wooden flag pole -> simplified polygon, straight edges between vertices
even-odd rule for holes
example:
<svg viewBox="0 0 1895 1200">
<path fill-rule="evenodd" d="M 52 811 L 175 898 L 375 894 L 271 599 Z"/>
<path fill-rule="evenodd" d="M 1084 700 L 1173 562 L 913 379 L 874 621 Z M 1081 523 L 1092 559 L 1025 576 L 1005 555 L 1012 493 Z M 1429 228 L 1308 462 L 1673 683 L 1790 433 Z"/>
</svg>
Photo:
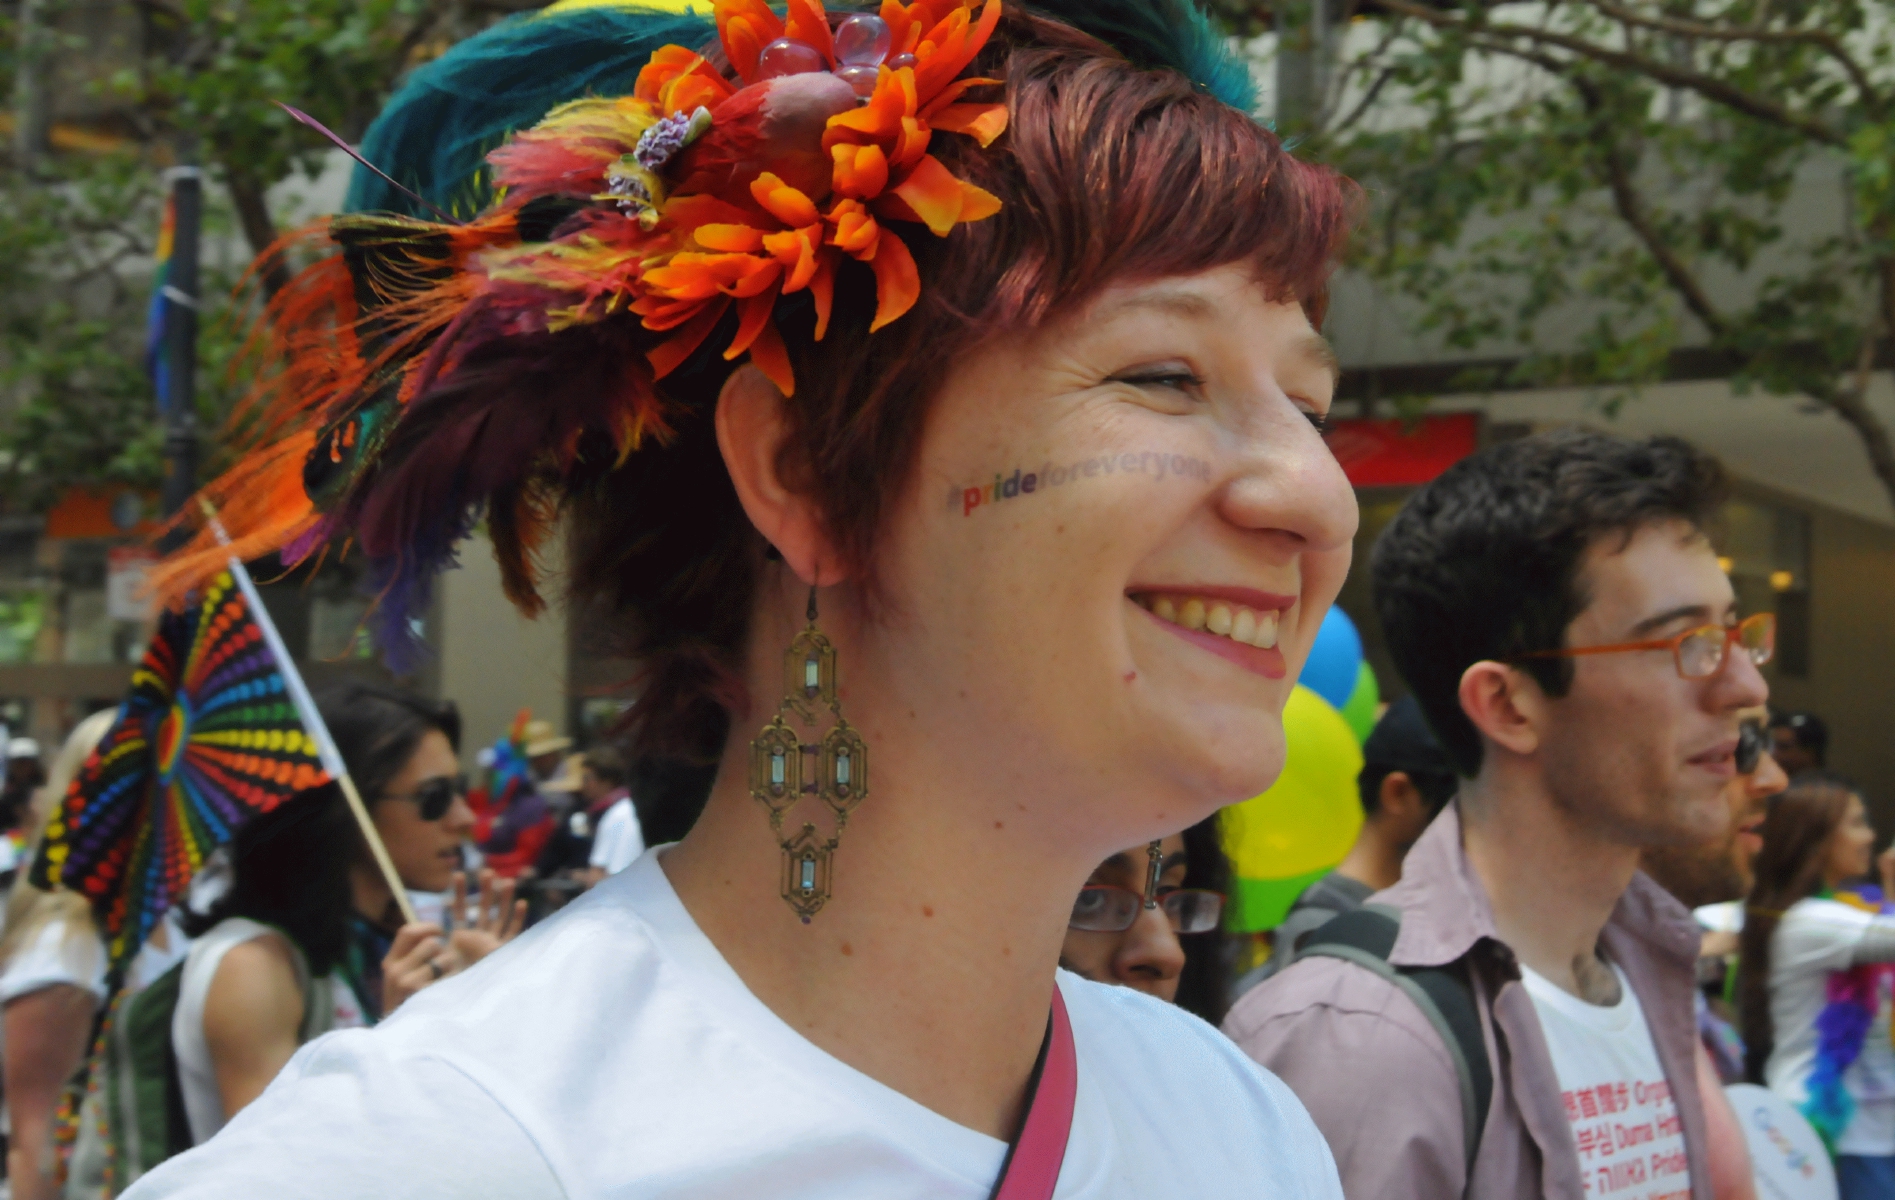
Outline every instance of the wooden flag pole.
<svg viewBox="0 0 1895 1200">
<path fill-rule="evenodd" d="M 404 923 L 414 923 L 418 919 L 406 889 L 360 795 L 307 688 L 241 560 L 233 554 L 228 565 L 262 631 L 304 725 L 305 731 L 315 744 L 325 770 L 337 782 L 346 799 L 372 855 L 401 912 Z M 198 500 L 213 533 L 222 545 L 230 545 L 230 539 L 210 501 L 200 496 Z"/>
</svg>

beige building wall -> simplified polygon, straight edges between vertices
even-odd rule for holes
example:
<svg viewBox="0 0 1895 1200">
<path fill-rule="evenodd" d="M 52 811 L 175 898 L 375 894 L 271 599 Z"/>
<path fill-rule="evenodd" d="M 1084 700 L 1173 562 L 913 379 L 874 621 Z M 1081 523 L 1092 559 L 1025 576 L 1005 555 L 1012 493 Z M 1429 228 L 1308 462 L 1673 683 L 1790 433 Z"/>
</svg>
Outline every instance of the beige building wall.
<svg viewBox="0 0 1895 1200">
<path fill-rule="evenodd" d="M 1772 707 L 1814 711 L 1827 721 L 1831 737 L 1829 766 L 1860 784 L 1882 843 L 1895 833 L 1895 690 L 1895 628 L 1890 627 L 1891 598 L 1895 598 L 1895 528 L 1778 493 L 1773 498 L 1808 514 L 1811 522 L 1811 663 L 1806 680 L 1772 675 Z M 1746 490 L 1769 496 L 1770 492 L 1751 485 Z"/>
<path fill-rule="evenodd" d="M 568 636 L 564 609 L 554 604 L 535 621 L 522 617 L 505 597 L 489 540 L 477 533 L 459 547 L 461 567 L 442 575 L 434 636 L 430 639 L 439 650 L 438 696 L 458 704 L 463 720 L 462 760 L 471 765 L 474 753 L 502 736 L 521 707 L 531 708 L 534 717 L 550 721 L 560 733 L 568 733 Z"/>
</svg>

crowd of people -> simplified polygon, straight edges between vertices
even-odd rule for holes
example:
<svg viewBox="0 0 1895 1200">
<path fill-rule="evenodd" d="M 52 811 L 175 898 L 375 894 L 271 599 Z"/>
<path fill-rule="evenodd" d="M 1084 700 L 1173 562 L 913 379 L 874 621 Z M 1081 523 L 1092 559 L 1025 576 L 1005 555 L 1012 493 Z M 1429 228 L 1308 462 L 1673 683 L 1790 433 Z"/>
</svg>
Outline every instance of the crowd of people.
<svg viewBox="0 0 1895 1200">
<path fill-rule="evenodd" d="M 326 783 L 244 823 L 118 981 L 82 898 L 14 883 L 0 940 L 9 1175 L 15 1200 L 403 1197 L 869 1197 L 1762 1200 L 1749 1139 L 1726 1085 L 1762 1084 L 1827 1146 L 1844 1200 L 1895 1196 L 1895 850 L 1878 858 L 1861 791 L 1827 770 L 1828 730 L 1813 714 L 1768 709 L 1773 616 L 1742 611 L 1711 536 L 1727 487 L 1720 465 L 1680 439 L 1555 430 L 1484 447 L 1414 491 L 1366 564 L 1397 693 L 1363 744 L 1360 836 L 1297 900 L 1260 961 L 1222 932 L 1231 884 L 1217 817 L 1283 771 L 1285 704 L 1351 565 L 1358 506 L 1323 433 L 1339 372 L 1319 328 L 1358 192 L 1250 118 L 1249 75 L 1191 6 L 1164 0 L 885 3 L 875 14 L 716 0 L 714 19 L 656 0 L 649 6 L 563 5 L 476 36 L 417 72 L 366 136 L 351 207 L 265 332 L 285 381 L 247 428 L 261 440 L 210 489 L 227 524 L 168 558 L 160 586 L 185 590 L 228 562 L 223 536 L 292 558 L 347 535 L 366 559 L 395 637 L 476 518 L 484 518 L 510 598 L 535 609 L 549 513 L 562 511 L 570 596 L 615 627 L 644 674 L 612 742 L 583 748 L 526 714 L 462 776 L 462 724 L 453 706 L 358 682 L 316 698 L 368 815 Z M 40 783 L 23 752 L 0 809 L 60 793 L 113 717 L 82 723 Z M 465 224 L 434 219 L 491 186 Z"/>
<path fill-rule="evenodd" d="M 1765 708 L 1769 625 L 1739 619 L 1703 528 L 1722 487 L 1716 466 L 1680 442 L 1569 434 L 1533 438 L 1479 454 L 1420 492 L 1376 547 L 1379 612 L 1412 693 L 1387 706 L 1364 744 L 1361 833 L 1338 867 L 1309 886 L 1274 933 L 1268 961 L 1239 975 L 1222 920 L 1230 876 L 1214 817 L 1102 859 L 1073 899 L 1058 963 L 1078 978 L 1143 992 L 1219 1026 L 1250 1057 L 1286 1083 L 1322 1132 L 1347 1195 L 1754 1195 L 1745 1138 L 1721 1088 L 1746 1080 L 1766 1085 L 1803 1111 L 1833 1149 L 1843 1200 L 1895 1195 L 1895 1052 L 1889 1036 L 1895 945 L 1895 848 L 1878 856 L 1861 793 L 1826 768 L 1828 732 L 1817 716 Z M 625 757 L 608 742 L 579 753 L 539 721 L 481 760 L 492 769 L 511 743 L 526 773 L 489 769 L 470 804 L 455 708 L 385 687 L 351 683 L 320 693 L 319 706 L 410 898 L 434 901 L 426 919 L 404 923 L 338 788 L 328 784 L 249 822 L 140 952 L 123 993 L 123 1024 L 161 1030 L 159 1057 L 114 1041 L 92 1070 L 149 1085 L 73 1094 L 106 997 L 104 949 L 81 898 L 13 883 L 0 939 L 9 1182 L 16 1200 L 113 1195 L 112 1170 L 140 1173 L 211 1138 L 266 1090 L 303 1045 L 332 1030 L 372 1027 L 437 982 L 461 975 L 578 894 L 631 867 L 645 851 Z M 14 743 L 26 837 L 111 724 L 109 709 L 82 722 L 45 772 L 34 747 Z M 63 1173 L 53 1151 L 61 1104 L 85 1104 Z M 1632 1122 L 1651 1128 L 1631 1158 L 1611 1131 Z M 505 876 L 475 863 L 526 847 Z M 1577 477 L 1589 488 L 1534 490 L 1533 481 Z M 165 1136 L 138 1146 L 125 1129 L 143 1122 Z M 1451 1029 L 1458 1004 L 1474 1015 L 1472 1038 Z M 1553 654 L 1515 649 L 1551 639 Z"/>
</svg>

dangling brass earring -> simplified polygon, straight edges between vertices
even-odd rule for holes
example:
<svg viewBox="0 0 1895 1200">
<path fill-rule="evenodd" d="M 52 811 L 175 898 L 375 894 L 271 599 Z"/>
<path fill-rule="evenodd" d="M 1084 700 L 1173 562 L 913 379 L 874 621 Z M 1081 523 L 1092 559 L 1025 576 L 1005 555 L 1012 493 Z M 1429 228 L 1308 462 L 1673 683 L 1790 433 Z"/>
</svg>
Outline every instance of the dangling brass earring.
<svg viewBox="0 0 1895 1200">
<path fill-rule="evenodd" d="M 807 609 L 807 626 L 791 642 L 785 656 L 785 693 L 777 713 L 752 742 L 751 794 L 769 810 L 771 827 L 782 850 L 781 896 L 806 925 L 832 895 L 833 858 L 849 813 L 868 795 L 867 745 L 842 716 L 836 692 L 836 657 L 833 645 L 817 628 L 816 588 L 811 586 Z M 794 836 L 784 837 L 784 815 L 809 793 L 818 796 L 834 815 L 835 832 L 824 840 L 813 823 L 805 822 Z M 805 742 L 784 718 L 793 715 L 803 727 L 819 726 L 825 707 L 835 723 L 814 742 Z"/>
<path fill-rule="evenodd" d="M 1144 895 L 1143 907 L 1147 910 L 1157 908 L 1156 894 L 1162 867 L 1162 839 L 1150 842 L 1147 849 L 1148 865 Z"/>
</svg>

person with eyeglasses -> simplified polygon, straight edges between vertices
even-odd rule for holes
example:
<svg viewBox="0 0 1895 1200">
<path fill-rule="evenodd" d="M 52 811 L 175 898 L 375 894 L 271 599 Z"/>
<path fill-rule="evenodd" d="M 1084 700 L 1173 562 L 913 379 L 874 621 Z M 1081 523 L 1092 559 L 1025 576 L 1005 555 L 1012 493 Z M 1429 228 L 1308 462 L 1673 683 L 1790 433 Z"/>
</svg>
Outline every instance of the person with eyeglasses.
<svg viewBox="0 0 1895 1200">
<path fill-rule="evenodd" d="M 1158 842 L 1121 851 L 1103 860 L 1076 897 L 1060 957 L 1061 967 L 1088 980 L 1132 988 L 1179 1006 L 1212 1023 L 1220 1021 L 1226 1006 L 1228 967 L 1218 935 L 1225 906 L 1228 866 L 1217 840 L 1215 817 Z"/>
<path fill-rule="evenodd" d="M 1379 929 L 1386 940 L 1346 942 L 1319 930 L 1336 951 L 1305 955 L 1237 1000 L 1224 1026 L 1243 1049 L 1290 1084 L 1330 1142 L 1347 1195 L 1442 1200 L 1714 1198 L 1717 1194 L 1692 1011 L 1700 933 L 1687 909 L 1638 870 L 1644 850 L 1707 843 L 1727 831 L 1742 713 L 1763 703 L 1775 629 L 1770 615 L 1744 617 L 1705 531 L 1728 493 L 1719 464 L 1677 438 L 1635 440 L 1564 430 L 1499 444 L 1464 459 L 1413 495 L 1378 540 L 1371 563 L 1375 601 L 1390 654 L 1462 779 L 1456 796 L 1404 858 L 1402 880 L 1338 922 Z"/>
<path fill-rule="evenodd" d="M 525 905 L 512 899 L 513 884 L 481 871 L 477 912 L 468 922 L 462 848 L 474 824 L 457 758 L 460 722 L 457 710 L 392 688 L 350 682 L 318 694 L 318 707 L 404 886 L 416 892 L 451 892 L 447 930 L 432 922 L 401 924 L 399 904 L 376 866 L 339 788 L 332 783 L 306 791 L 240 827 L 230 844 L 230 885 L 205 911 L 186 913 L 183 927 L 196 939 L 181 969 L 171 1027 L 180 1097 L 193 1142 L 202 1144 L 263 1091 L 300 1045 L 329 1030 L 375 1024 L 416 992 L 472 965 L 520 932 Z"/>
</svg>

